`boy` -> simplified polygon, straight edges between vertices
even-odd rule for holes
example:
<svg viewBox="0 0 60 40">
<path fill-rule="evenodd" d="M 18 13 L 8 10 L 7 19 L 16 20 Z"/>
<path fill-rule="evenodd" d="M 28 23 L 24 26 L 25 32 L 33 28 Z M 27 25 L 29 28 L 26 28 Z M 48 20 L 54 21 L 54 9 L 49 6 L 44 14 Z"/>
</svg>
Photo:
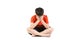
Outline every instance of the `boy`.
<svg viewBox="0 0 60 40">
<path fill-rule="evenodd" d="M 39 36 L 46 37 L 50 37 L 51 34 L 53 30 L 49 25 L 48 19 L 47 15 L 44 15 L 44 9 L 40 7 L 39 7 L 35 9 L 35 16 L 34 14 L 31 18 L 31 22 L 30 27 L 27 28 L 28 33 L 32 35 L 33 36 Z"/>
</svg>

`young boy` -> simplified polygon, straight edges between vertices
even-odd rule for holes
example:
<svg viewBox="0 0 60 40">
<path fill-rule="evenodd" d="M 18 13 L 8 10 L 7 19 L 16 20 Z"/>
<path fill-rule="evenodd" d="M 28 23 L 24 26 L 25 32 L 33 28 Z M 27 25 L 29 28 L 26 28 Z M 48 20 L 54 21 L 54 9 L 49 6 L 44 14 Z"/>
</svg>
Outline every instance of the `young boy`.
<svg viewBox="0 0 60 40">
<path fill-rule="evenodd" d="M 27 28 L 28 33 L 32 35 L 33 36 L 39 36 L 46 37 L 50 37 L 51 34 L 53 30 L 49 25 L 48 19 L 47 15 L 44 15 L 44 9 L 40 7 L 39 7 L 35 9 L 35 16 L 34 14 L 31 18 L 31 22 L 30 27 Z"/>
</svg>

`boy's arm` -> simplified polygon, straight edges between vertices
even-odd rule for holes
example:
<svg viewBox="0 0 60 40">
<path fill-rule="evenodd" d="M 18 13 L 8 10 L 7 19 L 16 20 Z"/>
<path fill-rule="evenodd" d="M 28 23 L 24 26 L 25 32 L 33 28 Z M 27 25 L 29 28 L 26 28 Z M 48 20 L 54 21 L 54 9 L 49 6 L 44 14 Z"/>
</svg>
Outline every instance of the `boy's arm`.
<svg viewBox="0 0 60 40">
<path fill-rule="evenodd" d="M 46 27 L 44 28 L 49 28 L 49 24 L 47 24 L 43 21 L 45 20 L 42 20 L 42 24 Z"/>
<path fill-rule="evenodd" d="M 43 16 L 40 18 L 42 23 L 45 27 L 45 28 L 49 28 L 50 27 L 48 23 L 48 17 L 46 15 L 45 20 L 44 22 L 43 17 Z"/>
<path fill-rule="evenodd" d="M 31 29 L 35 28 L 40 21 L 41 20 L 37 20 L 35 23 L 31 23 L 30 26 Z"/>
</svg>

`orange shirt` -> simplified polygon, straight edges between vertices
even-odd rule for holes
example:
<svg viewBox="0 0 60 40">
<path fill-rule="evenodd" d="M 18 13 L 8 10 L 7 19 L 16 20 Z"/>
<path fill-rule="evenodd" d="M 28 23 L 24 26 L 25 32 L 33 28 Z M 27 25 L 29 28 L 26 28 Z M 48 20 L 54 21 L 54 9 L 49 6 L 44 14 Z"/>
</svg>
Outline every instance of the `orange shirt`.
<svg viewBox="0 0 60 40">
<path fill-rule="evenodd" d="M 34 23 L 37 21 L 36 15 L 33 15 L 31 18 L 31 22 Z M 43 18 L 44 22 L 48 24 L 48 19 L 47 15 L 43 15 Z M 42 24 L 41 20 L 38 24 L 38 25 L 42 25 Z"/>
</svg>

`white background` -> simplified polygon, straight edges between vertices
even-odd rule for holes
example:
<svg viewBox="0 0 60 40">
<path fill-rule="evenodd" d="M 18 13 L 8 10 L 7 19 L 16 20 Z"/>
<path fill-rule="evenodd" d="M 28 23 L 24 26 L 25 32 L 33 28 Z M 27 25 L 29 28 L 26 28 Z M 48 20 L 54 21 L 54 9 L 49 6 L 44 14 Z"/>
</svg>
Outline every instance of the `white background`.
<svg viewBox="0 0 60 40">
<path fill-rule="evenodd" d="M 58 0 L 0 0 L 0 40 L 59 40 L 60 38 L 60 1 Z M 34 10 L 36 10 L 34 9 L 38 7 L 40 7 L 44 8 L 46 16 L 47 14 L 48 16 L 50 26 L 54 28 L 54 30 L 51 36 L 52 37 L 47 38 L 49 37 L 32 37 L 27 33 L 26 28 L 30 26 L 30 20 L 31 16 L 35 14 Z"/>
</svg>

